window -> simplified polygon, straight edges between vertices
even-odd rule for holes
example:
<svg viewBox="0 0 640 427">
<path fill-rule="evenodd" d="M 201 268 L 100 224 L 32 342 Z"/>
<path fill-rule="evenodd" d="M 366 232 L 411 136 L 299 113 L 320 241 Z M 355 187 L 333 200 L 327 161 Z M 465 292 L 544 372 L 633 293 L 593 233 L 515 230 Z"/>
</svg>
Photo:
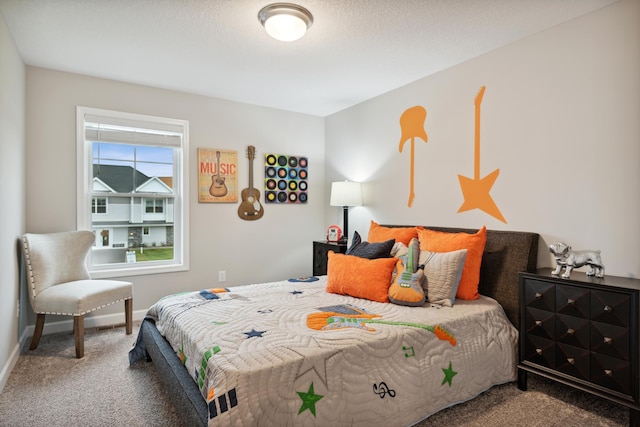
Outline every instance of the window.
<svg viewBox="0 0 640 427">
<path fill-rule="evenodd" d="M 188 121 L 81 107 L 77 107 L 78 203 L 77 207 L 78 229 L 91 229 L 97 236 L 88 263 L 93 277 L 110 277 L 184 270 L 188 269 L 188 198 L 188 162 L 185 158 L 188 153 Z"/>
<path fill-rule="evenodd" d="M 146 201 L 146 205 L 145 212 L 148 213 L 163 213 L 164 209 L 163 206 L 163 200 L 155 199 L 147 199 Z"/>
<path fill-rule="evenodd" d="M 92 213 L 95 214 L 106 214 L 107 212 L 107 199 L 103 197 L 93 197 L 92 200 Z"/>
</svg>

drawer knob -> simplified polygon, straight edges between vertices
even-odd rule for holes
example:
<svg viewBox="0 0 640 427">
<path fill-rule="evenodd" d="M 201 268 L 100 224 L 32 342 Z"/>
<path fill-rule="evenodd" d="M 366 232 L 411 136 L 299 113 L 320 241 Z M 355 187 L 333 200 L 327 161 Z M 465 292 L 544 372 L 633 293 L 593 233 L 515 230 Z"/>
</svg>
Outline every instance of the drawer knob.
<svg viewBox="0 0 640 427">
<path fill-rule="evenodd" d="M 613 307 L 609 306 L 610 305 L 605 305 L 604 310 L 606 312 L 611 312 L 613 311 Z"/>
<path fill-rule="evenodd" d="M 538 355 L 542 355 L 543 353 L 542 349 L 538 348 L 537 347 L 536 352 Z"/>
<path fill-rule="evenodd" d="M 539 320 L 536 320 L 535 323 L 535 325 L 539 327 L 542 326 L 543 322 Z"/>
<path fill-rule="evenodd" d="M 537 292 L 536 291 L 535 298 L 537 299 L 541 299 L 543 295 L 541 293 Z"/>
<path fill-rule="evenodd" d="M 613 339 L 609 337 L 604 337 L 604 340 L 603 340 L 605 344 L 609 344 L 609 345 L 613 343 Z"/>
<path fill-rule="evenodd" d="M 569 328 L 568 330 L 567 328 L 567 334 L 572 335 L 576 334 L 575 333 L 575 330 L 573 328 Z"/>
<path fill-rule="evenodd" d="M 567 300 L 567 304 L 572 306 L 575 305 L 575 299 L 568 298 L 570 299 Z"/>
<path fill-rule="evenodd" d="M 610 377 L 612 376 L 612 370 L 607 369 L 604 371 L 605 375 L 606 375 Z"/>
<path fill-rule="evenodd" d="M 567 362 L 573 365 L 575 364 L 575 359 L 573 358 L 569 358 L 568 357 Z"/>
</svg>

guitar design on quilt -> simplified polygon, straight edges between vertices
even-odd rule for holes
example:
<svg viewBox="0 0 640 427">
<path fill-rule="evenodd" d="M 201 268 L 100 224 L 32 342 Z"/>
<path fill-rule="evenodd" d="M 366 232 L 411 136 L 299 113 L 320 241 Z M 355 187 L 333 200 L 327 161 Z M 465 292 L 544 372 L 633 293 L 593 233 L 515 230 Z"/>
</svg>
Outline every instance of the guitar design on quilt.
<svg viewBox="0 0 640 427">
<path fill-rule="evenodd" d="M 222 197 L 226 195 L 228 191 L 225 182 L 225 178 L 221 176 L 220 171 L 220 151 L 216 151 L 217 165 L 216 174 L 212 176 L 212 184 L 210 187 L 209 192 L 211 196 L 218 197 Z"/>
<path fill-rule="evenodd" d="M 241 219 L 246 220 L 255 220 L 259 219 L 263 216 L 264 212 L 263 208 L 259 200 L 260 198 L 260 191 L 253 186 L 253 162 L 255 155 L 255 146 L 249 146 L 247 153 L 249 161 L 249 187 L 242 190 L 241 194 L 242 200 L 238 209 L 238 214 Z"/>
</svg>

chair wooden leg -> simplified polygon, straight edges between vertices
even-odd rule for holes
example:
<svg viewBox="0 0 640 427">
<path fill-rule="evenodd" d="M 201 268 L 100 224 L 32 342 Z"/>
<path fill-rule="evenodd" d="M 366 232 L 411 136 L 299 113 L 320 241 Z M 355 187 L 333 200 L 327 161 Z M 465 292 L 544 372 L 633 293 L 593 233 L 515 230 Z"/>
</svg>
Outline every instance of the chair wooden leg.
<svg viewBox="0 0 640 427">
<path fill-rule="evenodd" d="M 30 346 L 29 350 L 35 350 L 38 345 L 43 332 L 44 325 L 45 319 L 45 314 L 37 314 L 36 323 L 34 333 L 31 340 Z"/>
<path fill-rule="evenodd" d="M 125 316 L 126 330 L 126 334 L 128 335 L 132 334 L 132 310 L 133 306 L 132 302 L 132 298 L 125 300 Z"/>
<path fill-rule="evenodd" d="M 76 358 L 82 358 L 84 355 L 84 316 L 74 316 L 74 331 L 76 354 Z"/>
</svg>

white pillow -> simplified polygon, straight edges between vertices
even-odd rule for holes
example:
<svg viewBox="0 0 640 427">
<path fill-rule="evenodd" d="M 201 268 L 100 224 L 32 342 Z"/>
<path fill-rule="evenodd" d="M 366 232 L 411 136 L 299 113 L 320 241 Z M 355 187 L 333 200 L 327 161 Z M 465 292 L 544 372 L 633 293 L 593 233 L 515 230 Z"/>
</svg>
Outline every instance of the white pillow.
<svg viewBox="0 0 640 427">
<path fill-rule="evenodd" d="M 439 304 L 450 307 L 454 304 L 456 294 L 461 277 L 467 253 L 467 249 L 455 250 L 457 251 L 438 253 L 439 252 L 420 251 L 419 264 L 420 266 L 424 265 L 425 280 L 423 285 L 428 301 L 434 304 Z"/>
</svg>

